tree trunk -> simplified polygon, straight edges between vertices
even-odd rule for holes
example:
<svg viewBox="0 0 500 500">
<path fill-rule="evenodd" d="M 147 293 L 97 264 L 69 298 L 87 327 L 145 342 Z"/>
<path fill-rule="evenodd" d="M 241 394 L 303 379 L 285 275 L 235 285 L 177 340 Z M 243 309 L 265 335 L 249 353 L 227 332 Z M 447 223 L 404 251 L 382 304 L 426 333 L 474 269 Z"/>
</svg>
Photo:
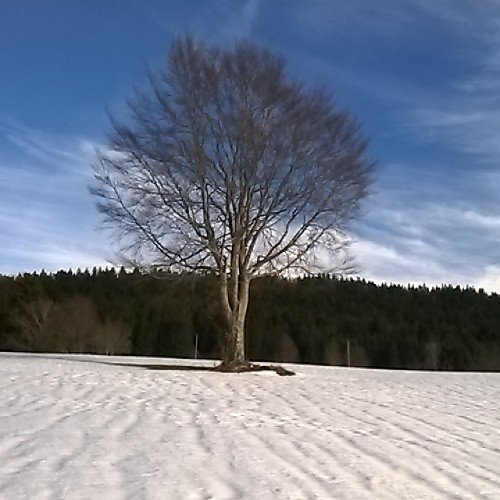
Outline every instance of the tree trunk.
<svg viewBox="0 0 500 500">
<path fill-rule="evenodd" d="M 232 304 L 228 297 L 228 293 L 234 293 L 227 288 L 227 280 L 224 276 L 221 281 L 222 303 L 226 319 L 227 329 L 224 335 L 223 344 L 223 362 L 227 364 L 231 363 L 237 365 L 246 363 L 245 336 L 245 322 L 249 297 L 249 280 L 246 278 L 241 279 L 237 286 L 238 291 L 236 295 L 232 294 Z"/>
</svg>

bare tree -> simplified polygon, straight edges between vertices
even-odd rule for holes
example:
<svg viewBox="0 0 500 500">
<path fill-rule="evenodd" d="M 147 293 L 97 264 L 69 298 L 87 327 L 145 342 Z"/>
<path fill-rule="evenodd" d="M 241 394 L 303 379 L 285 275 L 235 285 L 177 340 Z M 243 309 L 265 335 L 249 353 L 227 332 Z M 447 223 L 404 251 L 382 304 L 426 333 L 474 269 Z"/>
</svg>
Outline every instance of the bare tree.
<svg viewBox="0 0 500 500">
<path fill-rule="evenodd" d="M 107 355 L 124 354 L 130 354 L 131 348 L 131 343 L 130 339 L 131 335 L 131 330 L 130 326 L 123 322 L 117 321 L 106 320 L 96 329 L 94 337 L 94 342 L 97 352 L 101 352 Z"/>
<path fill-rule="evenodd" d="M 23 349 L 28 349 L 34 351 L 38 351 L 51 350 L 52 345 L 51 341 L 50 318 L 53 311 L 54 305 L 53 301 L 42 298 L 38 298 L 23 305 L 16 316 L 16 320 L 20 328 L 20 336 L 12 339 L 13 347 Z"/>
<path fill-rule="evenodd" d="M 367 142 L 360 133 L 358 124 L 336 107 L 326 90 L 307 88 L 287 78 L 283 61 L 265 49 L 244 41 L 227 50 L 203 44 L 184 36 L 173 43 L 164 69 L 150 75 L 148 90 L 138 91 L 129 105 L 132 114 L 129 125 L 113 121 L 109 150 L 100 152 L 95 171 L 97 182 L 92 192 L 99 197 L 98 206 L 109 226 L 118 230 L 123 253 L 156 268 L 212 272 L 219 276 L 220 298 L 227 327 L 224 336 L 224 363 L 235 365 L 246 363 L 244 329 L 251 280 L 258 275 L 269 273 L 290 274 L 312 270 L 336 271 L 348 265 L 346 225 L 358 211 L 360 201 L 367 193 L 372 166 L 366 155 Z"/>
</svg>

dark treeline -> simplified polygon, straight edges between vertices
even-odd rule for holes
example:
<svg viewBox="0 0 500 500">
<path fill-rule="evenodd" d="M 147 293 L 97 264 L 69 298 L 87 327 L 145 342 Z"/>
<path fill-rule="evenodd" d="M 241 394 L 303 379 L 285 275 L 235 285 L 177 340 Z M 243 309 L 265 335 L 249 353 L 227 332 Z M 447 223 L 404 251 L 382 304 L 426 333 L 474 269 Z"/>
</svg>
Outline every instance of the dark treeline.
<svg viewBox="0 0 500 500">
<path fill-rule="evenodd" d="M 349 340 L 351 365 L 392 368 L 459 370 L 500 370 L 500 297 L 472 289 L 447 286 L 430 290 L 425 287 L 380 286 L 361 280 L 344 280 L 321 276 L 288 281 L 278 278 L 261 278 L 252 283 L 250 304 L 247 321 L 248 352 L 251 359 L 345 365 L 347 361 L 347 344 Z M 198 335 L 198 357 L 218 358 L 222 324 L 215 278 L 211 276 L 165 274 L 155 277 L 134 272 L 95 269 L 88 271 L 30 274 L 14 277 L 0 276 L 0 350 L 56 352 L 81 352 L 180 357 L 193 357 L 196 334 Z"/>
</svg>

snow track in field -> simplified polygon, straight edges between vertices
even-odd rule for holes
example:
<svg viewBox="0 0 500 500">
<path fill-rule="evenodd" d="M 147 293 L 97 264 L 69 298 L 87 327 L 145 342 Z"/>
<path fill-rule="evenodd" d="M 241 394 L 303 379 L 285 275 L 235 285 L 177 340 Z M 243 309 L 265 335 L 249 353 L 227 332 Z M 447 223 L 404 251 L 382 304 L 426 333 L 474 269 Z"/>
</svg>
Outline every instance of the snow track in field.
<svg viewBox="0 0 500 500">
<path fill-rule="evenodd" d="M 260 499 L 479 499 L 500 499 L 500 374 L 411 372 L 296 366 L 297 377 L 280 377 L 270 372 L 233 374 L 186 371 L 160 371 L 109 363 L 190 363 L 194 362 L 137 358 L 15 354 L 0 353 L 0 499 L 9 499 Z"/>
</svg>

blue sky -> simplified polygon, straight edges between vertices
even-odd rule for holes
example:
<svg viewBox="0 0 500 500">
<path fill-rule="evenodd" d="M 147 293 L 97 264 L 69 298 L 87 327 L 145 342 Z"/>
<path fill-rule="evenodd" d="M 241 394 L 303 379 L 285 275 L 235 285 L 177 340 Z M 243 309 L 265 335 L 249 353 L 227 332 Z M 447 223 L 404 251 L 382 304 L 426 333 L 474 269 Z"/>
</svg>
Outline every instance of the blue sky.
<svg viewBox="0 0 500 500">
<path fill-rule="evenodd" d="M 209 41 L 226 45 L 243 36 L 265 44 L 288 59 L 290 74 L 307 82 L 323 84 L 332 90 L 339 104 L 360 119 L 371 142 L 370 153 L 379 162 L 373 196 L 365 203 L 363 216 L 353 224 L 354 248 L 362 277 L 385 282 L 471 285 L 500 293 L 500 2 L 493 0 L 259 0 L 86 0 L 2 0 L 0 28 L 0 273 L 9 274 L 33 270 L 104 265 L 115 255 L 105 234 L 96 230 L 100 220 L 86 186 L 92 181 L 91 165 L 95 147 L 104 144 L 108 124 L 105 109 L 121 114 L 134 86 L 145 82 L 145 68 L 159 66 L 173 36 L 187 31 Z"/>
</svg>

